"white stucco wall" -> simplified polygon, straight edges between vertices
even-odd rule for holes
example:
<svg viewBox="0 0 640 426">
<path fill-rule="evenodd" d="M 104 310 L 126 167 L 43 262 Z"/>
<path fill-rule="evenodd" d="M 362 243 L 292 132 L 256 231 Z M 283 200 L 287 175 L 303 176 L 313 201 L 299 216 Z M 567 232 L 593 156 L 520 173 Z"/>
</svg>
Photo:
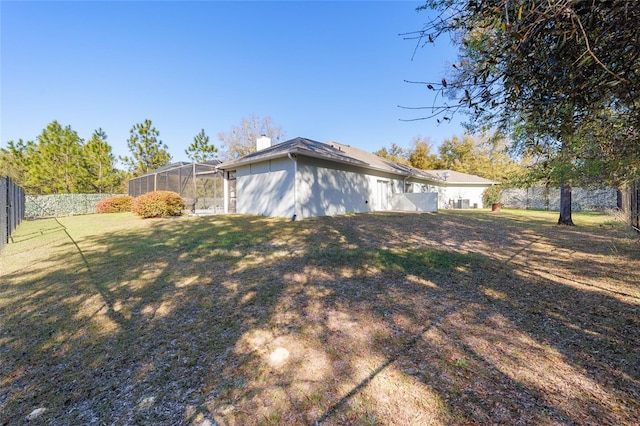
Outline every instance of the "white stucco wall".
<svg viewBox="0 0 640 426">
<path fill-rule="evenodd" d="M 244 214 L 255 214 L 293 218 L 294 212 L 299 219 L 312 217 L 386 210 L 435 211 L 439 208 L 447 208 L 450 200 L 454 202 L 460 199 L 469 200 L 469 206 L 482 207 L 482 194 L 487 185 L 459 185 L 435 186 L 427 182 L 416 181 L 415 178 L 406 180 L 400 176 L 378 172 L 346 164 L 340 164 L 310 157 L 298 156 L 295 163 L 288 157 L 237 167 L 237 191 L 236 212 Z M 297 168 L 297 174 L 294 179 L 294 172 Z M 297 202 L 294 210 L 294 198 Z"/>
<path fill-rule="evenodd" d="M 293 192 L 294 178 L 294 163 L 288 158 L 281 158 L 239 167 L 236 174 L 237 178 L 236 188 L 237 196 L 236 207 L 237 213 L 284 217 L 292 217 L 294 210 L 294 196 Z"/>
<path fill-rule="evenodd" d="M 445 208 L 450 205 L 450 201 L 457 202 L 457 200 L 469 200 L 469 207 L 473 209 L 474 203 L 479 208 L 485 207 L 482 201 L 482 194 L 489 185 L 448 185 L 439 189 L 439 205 L 441 208 Z"/>
<path fill-rule="evenodd" d="M 348 165 L 338 164 L 308 157 L 298 157 L 298 179 L 296 183 L 298 191 L 299 218 L 365 212 L 380 210 L 388 210 L 392 209 L 391 200 L 393 195 L 402 191 L 403 181 L 396 177 L 382 173 L 377 175 L 365 169 Z M 386 192 L 386 201 L 379 198 Z M 388 190 L 381 190 L 381 186 Z"/>
<path fill-rule="evenodd" d="M 437 212 L 438 208 L 438 194 L 435 192 L 426 192 L 424 193 L 412 193 L 394 194 L 392 198 L 392 208 L 395 210 L 425 212 Z"/>
</svg>

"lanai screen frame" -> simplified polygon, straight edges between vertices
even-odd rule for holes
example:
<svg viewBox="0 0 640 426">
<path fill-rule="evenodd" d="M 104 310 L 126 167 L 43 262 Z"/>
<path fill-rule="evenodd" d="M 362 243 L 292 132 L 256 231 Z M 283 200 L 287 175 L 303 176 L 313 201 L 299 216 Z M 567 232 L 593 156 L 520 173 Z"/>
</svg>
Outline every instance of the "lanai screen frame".
<svg viewBox="0 0 640 426">
<path fill-rule="evenodd" d="M 138 177 L 128 180 L 128 195 L 136 197 L 149 192 L 164 190 L 176 192 L 182 196 L 185 201 L 186 208 L 195 211 L 206 211 L 212 213 L 222 213 L 224 209 L 223 180 L 222 171 L 216 168 L 220 162 L 214 160 L 206 163 L 193 163 L 181 162 L 173 163 Z"/>
</svg>

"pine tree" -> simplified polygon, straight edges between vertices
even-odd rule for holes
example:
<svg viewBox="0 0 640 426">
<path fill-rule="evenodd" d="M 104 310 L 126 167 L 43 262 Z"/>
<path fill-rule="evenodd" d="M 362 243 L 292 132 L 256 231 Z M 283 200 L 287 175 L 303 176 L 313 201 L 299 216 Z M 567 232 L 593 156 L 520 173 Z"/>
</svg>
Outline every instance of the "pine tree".
<svg viewBox="0 0 640 426">
<path fill-rule="evenodd" d="M 93 134 L 84 146 L 83 151 L 85 174 L 84 181 L 87 192 L 108 193 L 113 193 L 118 191 L 123 179 L 123 173 L 115 167 L 116 158 L 112 153 L 112 147 L 108 144 L 106 133 L 100 128 L 93 133 Z"/>
<path fill-rule="evenodd" d="M 218 148 L 212 143 L 210 143 L 210 139 L 208 135 L 206 135 L 204 129 L 194 137 L 192 144 L 184 151 L 192 161 L 199 163 L 204 163 L 204 162 L 217 159 L 218 155 Z"/>
<path fill-rule="evenodd" d="M 54 120 L 43 131 L 37 138 L 38 143 L 27 150 L 28 154 L 28 181 L 27 185 L 36 188 L 38 192 L 45 194 L 56 193 L 71 193 L 78 192 L 82 185 L 83 165 L 82 153 L 83 141 L 70 126 L 63 127 L 60 123 Z"/>
<path fill-rule="evenodd" d="M 162 142 L 159 138 L 159 132 L 152 124 L 152 120 L 147 119 L 142 123 L 135 124 L 130 130 L 130 136 L 127 142 L 131 156 L 120 157 L 123 162 L 128 166 L 131 173 L 134 177 L 139 176 L 166 165 L 170 163 L 171 157 L 168 151 L 167 145 Z"/>
</svg>

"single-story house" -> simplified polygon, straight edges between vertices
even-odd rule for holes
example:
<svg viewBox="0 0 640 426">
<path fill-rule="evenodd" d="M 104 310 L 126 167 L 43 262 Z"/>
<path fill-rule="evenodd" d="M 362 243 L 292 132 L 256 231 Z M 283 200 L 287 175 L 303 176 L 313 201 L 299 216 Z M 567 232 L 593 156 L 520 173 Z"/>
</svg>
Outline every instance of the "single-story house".
<svg viewBox="0 0 640 426">
<path fill-rule="evenodd" d="M 323 143 L 299 137 L 271 146 L 269 138 L 260 138 L 257 143 L 258 151 L 244 157 L 222 163 L 218 167 L 223 173 L 223 187 L 225 212 L 296 218 L 300 219 L 319 216 L 389 210 L 422 211 L 437 211 L 438 207 L 451 207 L 466 208 L 482 206 L 481 194 L 488 187 L 498 182 L 452 171 L 427 171 L 396 163 L 350 146 L 333 142 Z"/>
</svg>

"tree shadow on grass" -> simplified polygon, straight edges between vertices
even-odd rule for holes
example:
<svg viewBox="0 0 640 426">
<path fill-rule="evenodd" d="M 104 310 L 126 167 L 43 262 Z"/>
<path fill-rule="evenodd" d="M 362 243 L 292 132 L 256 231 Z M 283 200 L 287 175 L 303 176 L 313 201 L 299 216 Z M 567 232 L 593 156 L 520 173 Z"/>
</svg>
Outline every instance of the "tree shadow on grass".
<svg viewBox="0 0 640 426">
<path fill-rule="evenodd" d="M 34 276 L 23 268 L 4 276 L 3 333 L 3 422 L 19 424 L 37 407 L 48 408 L 35 422 L 76 424 L 121 423 L 268 424 L 356 424 L 371 422 L 404 424 L 529 423 L 632 423 L 639 413 L 638 306 L 634 298 L 561 281 L 530 270 L 544 264 L 543 252 L 527 257 L 542 239 L 553 245 L 553 231 L 478 216 L 385 214 L 316 219 L 294 223 L 245 215 L 153 222 L 147 227 L 76 237 L 71 225 L 67 231 L 75 243 L 61 241 L 47 258 Z M 571 263 L 565 259 L 552 263 L 558 274 Z M 572 238 L 606 238 L 586 231 Z M 486 236 L 497 236 L 501 245 L 487 245 Z M 530 262 L 514 263 L 514 253 Z M 585 253 L 597 254 L 591 245 Z"/>
<path fill-rule="evenodd" d="M 396 267 L 404 278 L 413 276 L 433 285 L 449 299 L 462 301 L 463 305 L 450 319 L 443 319 L 439 339 L 448 339 L 448 349 L 430 365 L 422 366 L 420 358 L 414 358 L 414 366 L 410 368 L 448 400 L 467 420 L 484 422 L 503 421 L 581 423 L 632 423 L 638 414 L 639 376 L 639 357 L 634 348 L 639 346 L 637 296 L 611 291 L 596 291 L 583 285 L 575 286 L 536 275 L 523 273 L 520 265 L 511 265 L 484 254 L 484 250 L 478 247 L 478 252 L 462 256 L 440 251 L 435 251 L 435 257 L 442 256 L 445 274 L 434 273 L 434 265 L 425 254 L 424 248 L 407 248 L 405 252 L 386 251 L 385 263 Z M 457 368 L 465 372 L 474 371 L 462 386 L 454 380 L 445 380 L 449 374 L 427 374 L 444 369 L 440 366 L 444 353 L 455 354 L 472 368 Z M 504 226 L 498 230 L 504 247 L 519 245 L 522 228 L 504 233 Z M 468 237 L 480 222 L 468 219 L 455 225 L 463 234 Z M 429 234 L 426 238 L 440 246 L 449 238 L 441 230 Z M 439 345 L 435 342 L 417 353 L 426 358 Z M 483 408 L 481 402 L 486 400 L 496 406 Z M 583 237 L 593 240 L 593 234 L 585 231 Z M 544 230 L 548 239 L 555 230 Z M 464 389 L 458 396 L 453 390 Z M 469 244 L 461 251 L 468 253 Z M 425 293 L 434 293 L 431 286 Z M 593 246 L 586 245 L 590 254 Z M 412 311 L 404 309 L 405 316 Z M 497 400 L 492 394 L 501 395 Z"/>
<path fill-rule="evenodd" d="M 121 422 L 164 422 L 187 421 L 186 406 L 198 406 L 202 384 L 216 358 L 232 348 L 240 334 L 269 312 L 278 288 L 248 273 L 232 274 L 253 247 L 272 237 L 271 224 L 266 223 L 261 232 L 246 233 L 246 227 L 253 218 L 232 218 L 215 221 L 159 221 L 147 228 L 73 239 L 73 229 L 63 228 L 67 236 L 55 242 L 51 257 L 41 260 L 49 266 L 21 269 L 3 276 L 3 297 L 12 296 L 3 308 L 5 357 L 11 362 L 3 363 L 3 376 L 7 378 L 3 401 L 3 422 L 22 423 L 29 413 L 43 405 L 47 410 L 41 419 L 66 423 Z M 250 292 L 261 292 L 265 312 L 259 315 L 241 310 L 243 298 Z M 177 412 L 186 417 L 176 419 Z"/>
</svg>

